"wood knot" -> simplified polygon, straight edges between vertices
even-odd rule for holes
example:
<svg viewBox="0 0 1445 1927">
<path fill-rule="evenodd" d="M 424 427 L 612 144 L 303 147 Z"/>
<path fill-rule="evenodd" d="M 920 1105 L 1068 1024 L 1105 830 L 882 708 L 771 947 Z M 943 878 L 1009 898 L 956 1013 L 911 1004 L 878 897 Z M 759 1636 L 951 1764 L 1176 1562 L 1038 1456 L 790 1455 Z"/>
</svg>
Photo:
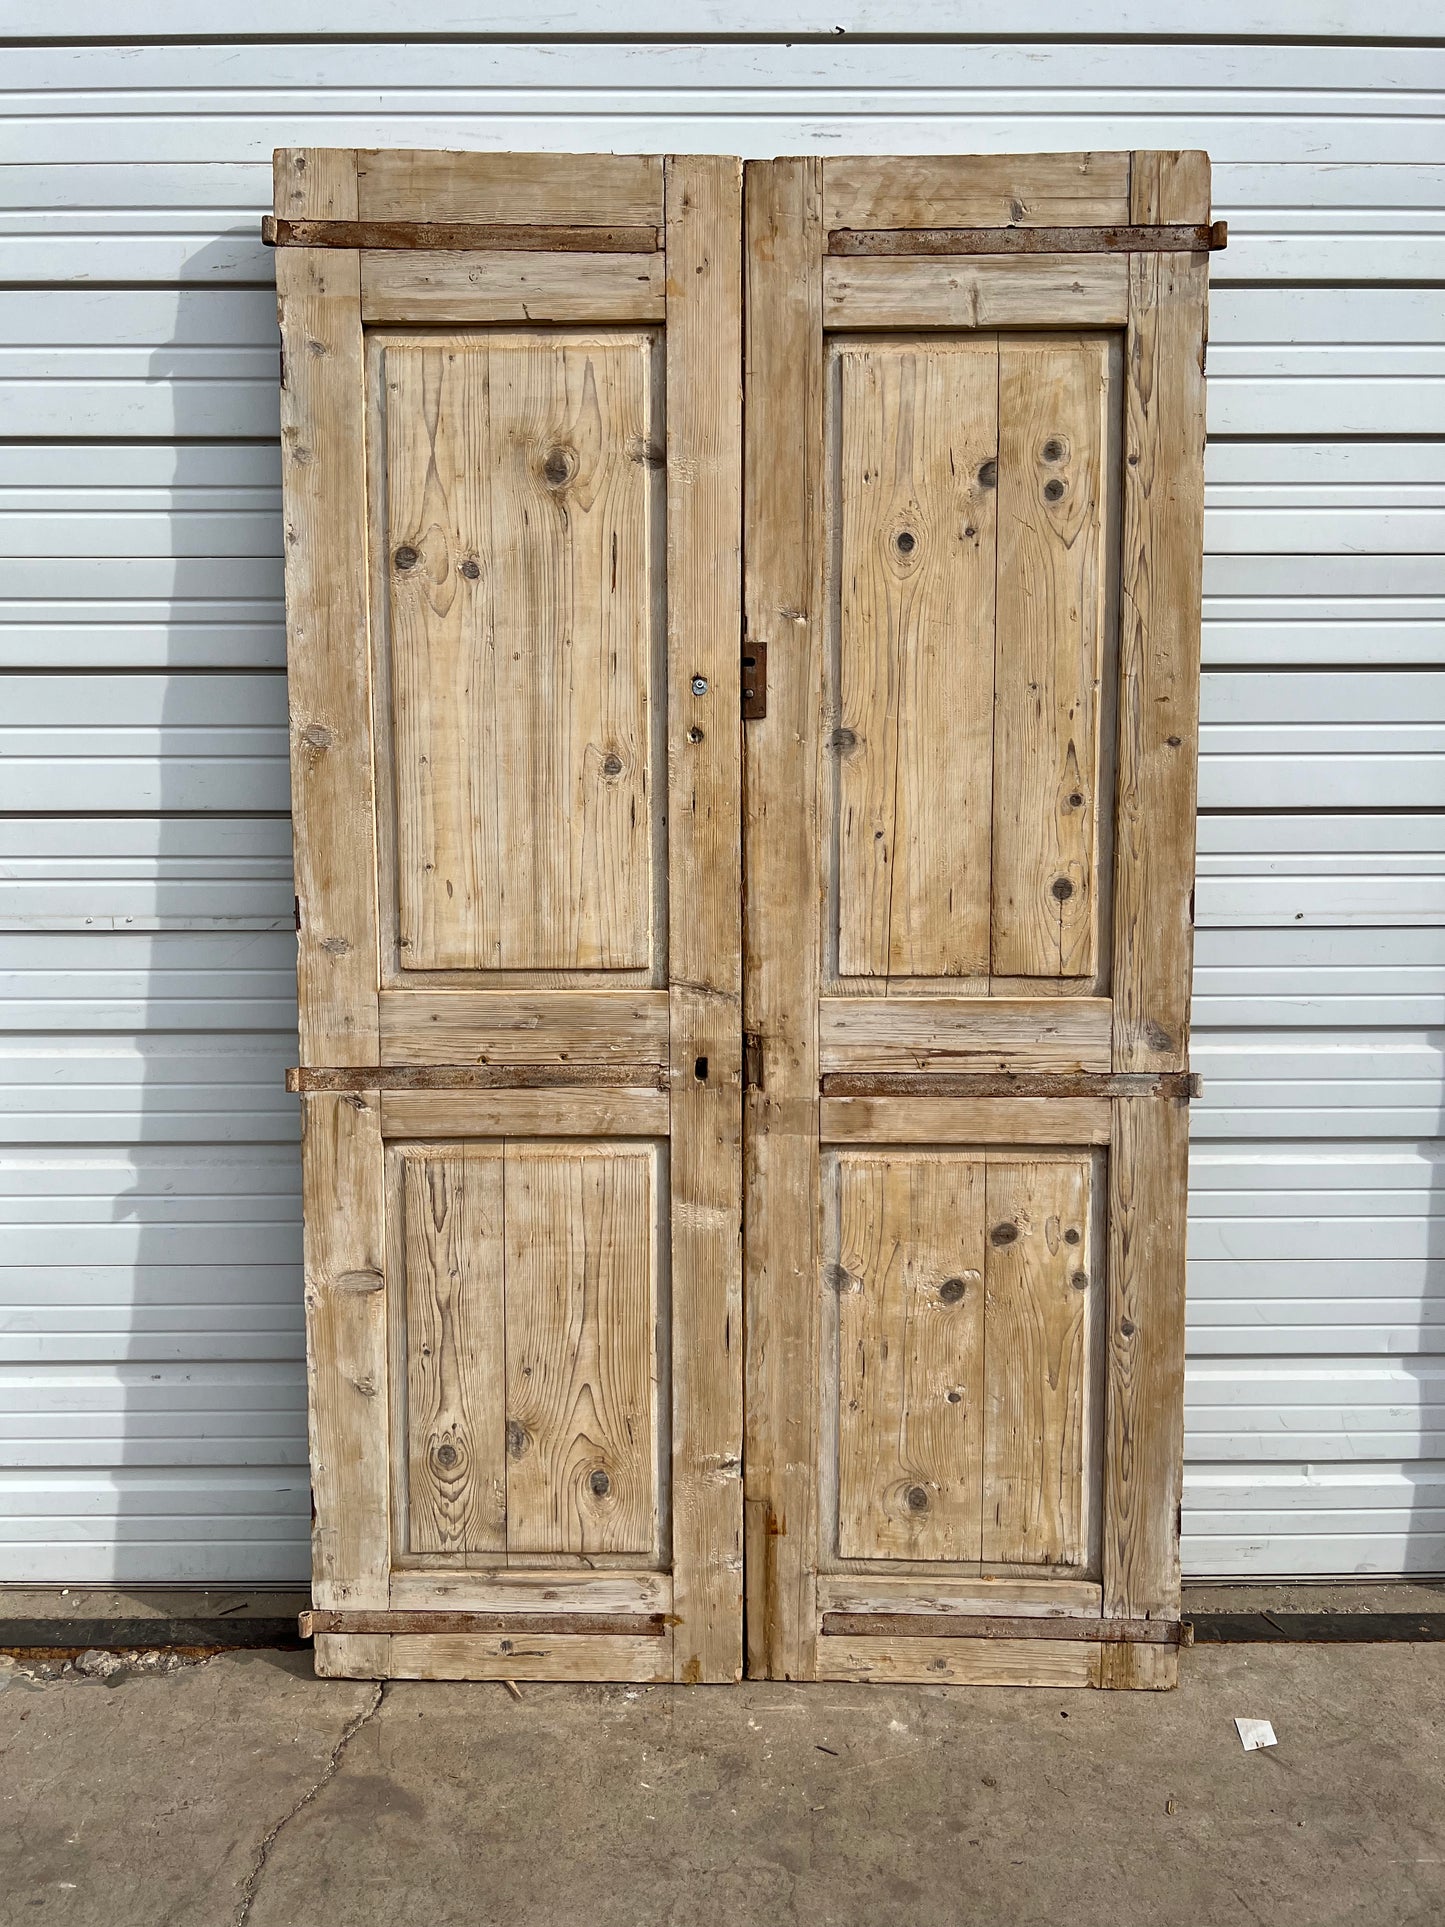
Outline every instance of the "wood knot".
<svg viewBox="0 0 1445 1927">
<path fill-rule="evenodd" d="M 621 774 L 623 767 L 622 758 L 614 752 L 609 754 L 604 758 L 602 766 L 603 773 L 610 777 L 615 777 Z"/>
<path fill-rule="evenodd" d="M 1062 904 L 1068 901 L 1074 893 L 1074 887 L 1071 881 L 1065 877 L 1055 878 L 1051 888 L 1051 894 L 1058 903 Z"/>
<path fill-rule="evenodd" d="M 829 740 L 829 747 L 835 751 L 844 752 L 852 750 L 857 744 L 857 735 L 851 728 L 841 727 L 833 732 Z"/>
<path fill-rule="evenodd" d="M 308 748 L 319 750 L 325 750 L 332 746 L 334 740 L 333 733 L 326 727 L 318 723 L 310 723 L 302 732 L 302 739 Z"/>
<path fill-rule="evenodd" d="M 479 563 L 474 558 L 467 558 L 461 562 L 459 569 L 460 575 L 471 582 L 479 579 L 481 573 Z"/>
<path fill-rule="evenodd" d="M 549 486 L 556 488 L 564 486 L 576 472 L 576 455 L 571 449 L 558 445 L 548 450 L 542 464 L 542 477 Z"/>
<path fill-rule="evenodd" d="M 1157 1052 L 1166 1052 L 1173 1049 L 1173 1040 L 1171 1035 L 1158 1021 L 1151 1021 L 1144 1026 L 1144 1039 L 1149 1048 Z"/>
<path fill-rule="evenodd" d="M 1064 495 L 1066 491 L 1066 484 L 1058 478 L 1052 478 L 1046 484 L 1043 490 L 1044 498 L 1051 503 L 1059 501 Z"/>
<path fill-rule="evenodd" d="M 906 557 L 912 555 L 917 547 L 917 539 L 911 531 L 904 530 L 899 532 L 895 538 L 895 548 L 899 554 Z"/>
<path fill-rule="evenodd" d="M 1073 1288 L 1077 1291 L 1082 1291 L 1088 1288 L 1090 1280 L 1087 1272 L 1081 1270 L 1073 1273 L 1070 1281 Z"/>
<path fill-rule="evenodd" d="M 1041 452 L 1042 459 L 1049 463 L 1057 463 L 1063 460 L 1066 454 L 1066 445 L 1059 438 L 1050 438 L 1043 445 Z"/>
<path fill-rule="evenodd" d="M 459 1455 L 454 1445 L 449 1442 L 444 1442 L 435 1449 L 434 1457 L 437 1465 L 447 1472 L 452 1469 L 459 1463 Z"/>
<path fill-rule="evenodd" d="M 1063 1234 L 1064 1242 L 1072 1246 L 1077 1246 L 1081 1240 L 1081 1233 L 1077 1227 L 1069 1227 Z"/>
<path fill-rule="evenodd" d="M 1001 1249 L 1009 1247 L 1018 1240 L 1020 1233 L 1017 1223 L 1005 1221 L 995 1226 L 990 1234 L 990 1242 L 996 1248 Z"/>
<path fill-rule="evenodd" d="M 939 1298 L 946 1305 L 956 1305 L 965 1297 L 966 1285 L 964 1278 L 954 1276 L 945 1279 L 939 1287 Z"/>
<path fill-rule="evenodd" d="M 525 1455 L 530 1443 L 527 1431 L 521 1423 L 514 1419 L 508 1421 L 506 1427 L 506 1447 L 508 1456 L 514 1460 L 519 1460 Z"/>
<path fill-rule="evenodd" d="M 1121 1322 L 1120 1330 L 1124 1337 L 1129 1338 L 1135 1334 L 1136 1326 L 1134 1322 L 1128 1318 L 1124 1318 Z"/>
<path fill-rule="evenodd" d="M 1066 799 L 1067 807 L 1074 809 L 1082 807 L 1084 800 L 1083 794 L 1076 790 L 1069 793 Z"/>
<path fill-rule="evenodd" d="M 410 545 L 401 545 L 395 550 L 393 558 L 394 566 L 398 571 L 405 572 L 415 567 L 419 559 L 419 553 L 416 548 Z"/>
<path fill-rule="evenodd" d="M 920 1485 L 915 1485 L 907 1489 L 905 1497 L 908 1509 L 913 1512 L 921 1512 L 927 1509 L 929 1502 L 929 1496 L 926 1489 Z"/>
<path fill-rule="evenodd" d="M 982 464 L 977 473 L 978 484 L 985 489 L 992 489 L 996 487 L 997 481 L 998 464 L 996 459 L 989 459 Z"/>
<path fill-rule="evenodd" d="M 591 1473 L 589 1479 L 589 1486 L 592 1493 L 599 1498 L 605 1497 L 610 1493 L 611 1485 L 609 1476 L 605 1470 L 598 1468 Z"/>
</svg>

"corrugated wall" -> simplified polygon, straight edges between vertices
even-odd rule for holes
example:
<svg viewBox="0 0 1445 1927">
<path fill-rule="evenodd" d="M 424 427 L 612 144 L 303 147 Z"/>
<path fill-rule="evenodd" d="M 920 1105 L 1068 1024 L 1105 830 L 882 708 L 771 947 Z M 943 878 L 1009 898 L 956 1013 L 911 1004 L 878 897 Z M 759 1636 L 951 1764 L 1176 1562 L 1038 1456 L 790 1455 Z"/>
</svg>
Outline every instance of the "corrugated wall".
<svg viewBox="0 0 1445 1927">
<path fill-rule="evenodd" d="M 568 11 L 431 6 L 421 42 L 379 1 L 22 3 L 6 11 L 0 180 L 0 1049 L 0 1578 L 264 1581 L 303 1578 L 307 1524 L 295 1114 L 280 1077 L 294 1053 L 273 294 L 257 228 L 278 143 L 794 153 L 1206 146 L 1232 245 L 1214 262 L 1195 1061 L 1209 1083 L 1195 1120 L 1185 1569 L 1195 1575 L 1445 1570 L 1445 1318 L 1439 1173 L 1445 971 L 1445 560 L 1445 50 L 1431 5 L 1032 2 L 1007 14 L 933 0 L 828 13 L 706 0 Z"/>
</svg>

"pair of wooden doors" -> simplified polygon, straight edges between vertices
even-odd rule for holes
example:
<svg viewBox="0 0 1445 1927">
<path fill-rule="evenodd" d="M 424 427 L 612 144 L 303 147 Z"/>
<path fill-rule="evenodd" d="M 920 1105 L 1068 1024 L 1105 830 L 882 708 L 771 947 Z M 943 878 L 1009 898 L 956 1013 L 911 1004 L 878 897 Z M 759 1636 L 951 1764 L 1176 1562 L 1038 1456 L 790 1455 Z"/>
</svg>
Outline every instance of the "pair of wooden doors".
<svg viewBox="0 0 1445 1927">
<path fill-rule="evenodd" d="M 1208 169 L 1202 154 L 777 161 L 289 150 L 276 155 L 276 201 L 301 1031 L 316 1660 L 329 1675 L 706 1681 L 752 1676 L 1161 1686 L 1176 1676 L 1189 975 L 1197 698 Z"/>
</svg>

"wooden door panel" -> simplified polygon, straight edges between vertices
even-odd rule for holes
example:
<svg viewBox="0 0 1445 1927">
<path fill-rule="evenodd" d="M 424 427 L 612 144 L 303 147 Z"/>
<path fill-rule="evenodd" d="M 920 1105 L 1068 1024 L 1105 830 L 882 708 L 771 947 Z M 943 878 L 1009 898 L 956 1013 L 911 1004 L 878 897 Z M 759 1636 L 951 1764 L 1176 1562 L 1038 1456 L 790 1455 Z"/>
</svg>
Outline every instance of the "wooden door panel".
<svg viewBox="0 0 1445 1927">
<path fill-rule="evenodd" d="M 1198 654 L 1204 260 L 1209 179 L 1204 156 L 1118 155 L 758 162 L 748 179 L 748 641 L 767 671 L 767 708 L 747 728 L 745 1005 L 758 1077 L 747 1097 L 749 1668 L 768 1676 L 1156 1686 L 1172 1683 L 1180 1634 L 1177 1537 L 1190 852 Z"/>
<path fill-rule="evenodd" d="M 389 657 L 393 720 L 399 959 L 402 969 L 645 969 L 652 963 L 654 838 L 651 724 L 655 665 L 656 537 L 661 490 L 653 335 L 584 333 L 541 331 L 381 341 L 379 370 L 384 418 Z"/>
<path fill-rule="evenodd" d="M 741 1669 L 741 962 L 740 779 L 741 163 L 728 160 L 298 151 L 277 155 L 276 238 L 284 340 L 288 594 L 298 865 L 307 1238 L 318 1670 L 356 1676 L 735 1679 Z"/>
</svg>

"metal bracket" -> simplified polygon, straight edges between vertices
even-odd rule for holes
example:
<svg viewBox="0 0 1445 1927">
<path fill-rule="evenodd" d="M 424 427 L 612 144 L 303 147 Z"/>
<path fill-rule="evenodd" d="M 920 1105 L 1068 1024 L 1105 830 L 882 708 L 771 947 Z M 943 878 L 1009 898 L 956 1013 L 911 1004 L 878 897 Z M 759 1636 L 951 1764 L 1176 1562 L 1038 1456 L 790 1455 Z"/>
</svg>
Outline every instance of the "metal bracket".
<svg viewBox="0 0 1445 1927">
<path fill-rule="evenodd" d="M 741 660 L 741 713 L 744 720 L 763 720 L 767 713 L 767 641 L 744 639 Z"/>
</svg>

